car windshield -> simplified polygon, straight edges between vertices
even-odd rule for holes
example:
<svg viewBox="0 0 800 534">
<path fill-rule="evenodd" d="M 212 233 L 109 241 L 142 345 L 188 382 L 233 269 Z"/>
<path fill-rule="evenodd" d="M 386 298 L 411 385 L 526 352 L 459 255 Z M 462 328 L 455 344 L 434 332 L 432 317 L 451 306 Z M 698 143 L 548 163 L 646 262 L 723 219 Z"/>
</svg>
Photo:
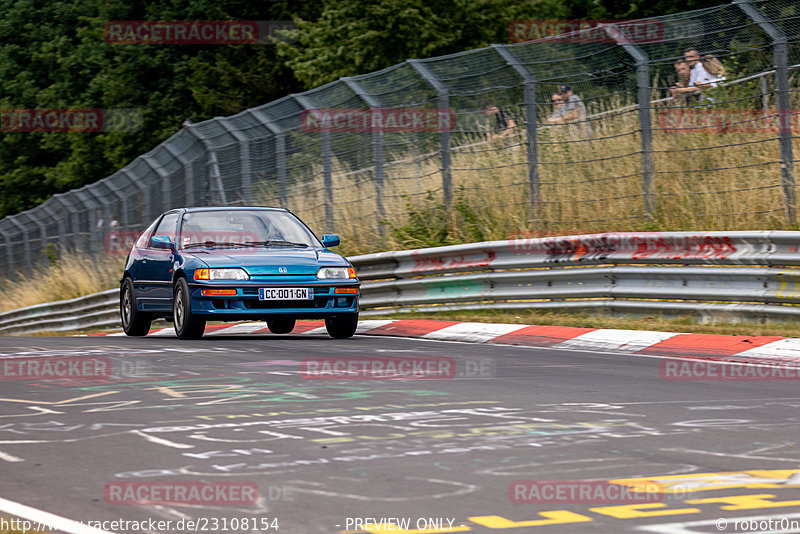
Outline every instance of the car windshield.
<svg viewBox="0 0 800 534">
<path fill-rule="evenodd" d="M 247 246 L 252 247 L 318 247 L 322 245 L 301 221 L 288 212 L 269 210 L 234 210 L 228 211 L 211 210 L 188 212 L 184 214 L 181 225 L 179 241 L 182 248 Z"/>
</svg>

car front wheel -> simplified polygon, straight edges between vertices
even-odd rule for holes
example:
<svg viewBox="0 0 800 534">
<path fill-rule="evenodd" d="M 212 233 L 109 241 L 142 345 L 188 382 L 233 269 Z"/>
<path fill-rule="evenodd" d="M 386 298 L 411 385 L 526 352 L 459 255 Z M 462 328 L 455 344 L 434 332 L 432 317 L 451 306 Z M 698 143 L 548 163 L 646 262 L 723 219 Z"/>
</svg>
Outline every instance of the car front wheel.
<svg viewBox="0 0 800 534">
<path fill-rule="evenodd" d="M 338 339 L 350 338 L 355 334 L 358 323 L 358 313 L 352 314 L 345 314 L 327 318 L 325 320 L 326 329 L 331 337 Z"/>
<path fill-rule="evenodd" d="M 131 336 L 143 336 L 147 335 L 150 329 L 152 318 L 149 313 L 138 311 L 136 307 L 136 303 L 133 285 L 131 278 L 125 278 L 121 285 L 120 298 L 120 316 L 123 329 L 126 335 Z"/>
<path fill-rule="evenodd" d="M 191 308 L 191 298 L 188 284 L 185 278 L 179 278 L 176 282 L 174 287 L 173 302 L 173 317 L 174 327 L 177 337 L 181 339 L 197 339 L 201 338 L 204 332 L 206 321 L 192 313 Z"/>
</svg>

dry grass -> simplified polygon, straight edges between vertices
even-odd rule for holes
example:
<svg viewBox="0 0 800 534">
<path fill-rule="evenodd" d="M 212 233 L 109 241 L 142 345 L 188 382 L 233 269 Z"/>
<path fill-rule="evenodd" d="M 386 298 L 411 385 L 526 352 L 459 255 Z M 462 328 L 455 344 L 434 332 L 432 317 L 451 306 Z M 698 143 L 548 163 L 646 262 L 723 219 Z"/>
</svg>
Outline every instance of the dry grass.
<svg viewBox="0 0 800 534">
<path fill-rule="evenodd" d="M 797 229 L 785 219 L 777 133 L 706 133 L 655 131 L 653 139 L 655 176 L 652 186 L 655 202 L 651 217 L 645 216 L 638 114 L 633 111 L 605 117 L 594 122 L 592 138 L 577 136 L 573 126 L 556 126 L 539 131 L 539 203 L 535 212 L 530 208 L 525 134 L 521 128 L 507 138 L 452 150 L 452 175 L 454 203 L 449 213 L 441 213 L 442 181 L 438 155 L 387 165 L 382 200 L 387 225 L 378 224 L 377 197 L 370 173 L 346 174 L 340 161 L 333 160 L 335 230 L 343 236 L 343 253 L 350 254 L 487 239 L 506 239 L 515 235 L 560 235 L 614 231 L 639 231 Z M 314 166 L 308 180 L 289 189 L 290 208 L 314 228 L 325 229 L 322 166 Z M 659 124 L 659 113 L 654 114 L 654 126 Z M 265 196 L 263 203 L 276 202 Z M 800 150 L 800 139 L 794 148 Z"/>
<path fill-rule="evenodd" d="M 27 278 L 17 275 L 17 281 L 6 279 L 0 280 L 0 312 L 6 311 L 46 302 L 69 299 L 116 287 L 124 266 L 124 256 L 103 256 L 96 262 L 86 255 L 66 254 L 59 258 L 55 264 L 37 270 L 32 278 Z"/>
</svg>

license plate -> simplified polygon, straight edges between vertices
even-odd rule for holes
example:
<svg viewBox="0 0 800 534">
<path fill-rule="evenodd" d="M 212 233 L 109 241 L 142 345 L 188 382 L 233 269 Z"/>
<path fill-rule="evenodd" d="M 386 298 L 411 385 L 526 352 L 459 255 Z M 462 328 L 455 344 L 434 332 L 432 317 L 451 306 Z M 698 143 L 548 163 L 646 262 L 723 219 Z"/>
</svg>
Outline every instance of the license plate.
<svg viewBox="0 0 800 534">
<path fill-rule="evenodd" d="M 259 288 L 259 300 L 309 300 L 314 299 L 313 288 Z"/>
</svg>

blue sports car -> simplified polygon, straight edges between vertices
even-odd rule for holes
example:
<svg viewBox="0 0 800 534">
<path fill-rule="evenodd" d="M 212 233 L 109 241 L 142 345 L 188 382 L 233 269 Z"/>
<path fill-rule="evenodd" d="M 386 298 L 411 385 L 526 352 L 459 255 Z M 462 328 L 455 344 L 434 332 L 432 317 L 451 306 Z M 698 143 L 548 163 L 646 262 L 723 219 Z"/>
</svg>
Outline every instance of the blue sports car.
<svg viewBox="0 0 800 534">
<path fill-rule="evenodd" d="M 270 331 L 279 334 L 292 332 L 296 319 L 325 319 L 326 330 L 334 339 L 354 336 L 358 321 L 358 301 L 360 284 L 353 267 L 346 259 L 327 249 L 339 245 L 339 236 L 331 234 L 323 235 L 321 242 L 299 218 L 286 209 L 256 207 L 186 208 L 167 211 L 155 220 L 135 242 L 127 258 L 120 290 L 120 313 L 124 332 L 130 336 L 145 336 L 154 318 L 164 318 L 173 322 L 176 335 L 182 339 L 202 338 L 207 321 L 265 320 Z"/>
</svg>

